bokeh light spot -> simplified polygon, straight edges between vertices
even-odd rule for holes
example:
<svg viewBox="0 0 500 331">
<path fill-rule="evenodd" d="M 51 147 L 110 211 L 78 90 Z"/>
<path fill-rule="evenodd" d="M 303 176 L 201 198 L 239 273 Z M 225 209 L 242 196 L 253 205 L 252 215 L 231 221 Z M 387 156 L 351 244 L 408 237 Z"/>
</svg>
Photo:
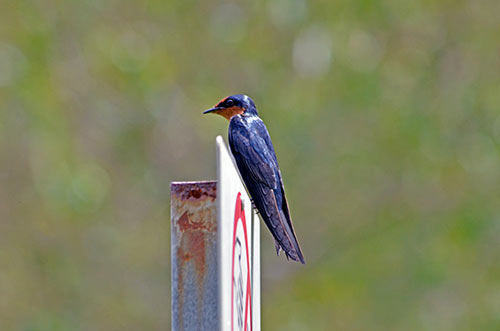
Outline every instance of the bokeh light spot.
<svg viewBox="0 0 500 331">
<path fill-rule="evenodd" d="M 298 74 L 307 77 L 314 77 L 323 75 L 327 73 L 330 66 L 332 54 L 332 46 L 331 37 L 327 30 L 318 26 L 314 26 L 308 28 L 299 34 L 294 43 L 293 48 L 293 62 L 294 68 Z"/>
</svg>

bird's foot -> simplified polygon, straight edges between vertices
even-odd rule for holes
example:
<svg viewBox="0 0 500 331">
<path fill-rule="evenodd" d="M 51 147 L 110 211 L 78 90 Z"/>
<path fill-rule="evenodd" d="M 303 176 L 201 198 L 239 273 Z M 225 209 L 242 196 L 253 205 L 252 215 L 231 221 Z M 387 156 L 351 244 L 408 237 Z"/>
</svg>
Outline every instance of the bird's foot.
<svg viewBox="0 0 500 331">
<path fill-rule="evenodd" d="M 257 214 L 258 213 L 260 212 L 258 211 L 254 201 L 251 197 L 250 199 L 252 206 L 253 209 L 256 210 Z"/>
<path fill-rule="evenodd" d="M 259 214 L 259 211 L 254 203 L 252 203 L 252 208 L 257 212 L 255 213 Z"/>
</svg>

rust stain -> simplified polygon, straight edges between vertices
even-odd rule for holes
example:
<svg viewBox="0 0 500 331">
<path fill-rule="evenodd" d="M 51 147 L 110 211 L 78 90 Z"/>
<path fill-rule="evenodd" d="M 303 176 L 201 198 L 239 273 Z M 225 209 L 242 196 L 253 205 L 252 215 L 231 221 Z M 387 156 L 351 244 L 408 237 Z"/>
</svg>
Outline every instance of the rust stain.
<svg viewBox="0 0 500 331">
<path fill-rule="evenodd" d="M 191 184 L 177 183 L 172 183 L 171 187 L 171 191 L 172 197 L 178 199 L 182 201 L 186 201 L 193 202 L 197 200 L 203 201 L 208 199 L 215 202 L 216 196 L 216 182 L 209 181 L 207 182 L 200 182 Z"/>
<path fill-rule="evenodd" d="M 190 218 L 187 210 L 179 219 L 177 222 L 180 231 L 184 232 L 190 230 L 203 230 L 208 232 L 212 232 L 216 231 L 216 226 L 215 222 L 208 222 L 203 219 L 197 221 Z M 206 211 L 197 211 L 202 214 L 206 214 Z"/>
<path fill-rule="evenodd" d="M 177 271 L 177 290 L 179 294 L 179 309 L 183 317 L 185 295 L 184 289 L 186 274 L 189 263 L 193 263 L 194 270 L 196 274 L 196 280 L 199 296 L 197 299 L 199 319 L 201 323 L 202 306 L 204 290 L 203 286 L 207 269 L 206 263 L 207 251 L 210 242 L 214 241 L 216 236 L 216 212 L 215 208 L 216 190 L 216 182 L 198 182 L 194 183 L 173 183 L 171 186 L 172 208 L 174 214 L 172 216 L 173 225 L 177 228 L 176 234 L 177 240 L 176 250 L 175 254 L 177 259 L 178 266 Z M 182 330 L 184 326 L 181 319 L 179 327 Z M 177 214 L 181 216 L 176 219 Z"/>
<path fill-rule="evenodd" d="M 177 251 L 177 257 L 180 264 L 179 273 L 179 282 L 180 284 L 183 277 L 182 272 L 185 268 L 186 263 L 192 260 L 194 263 L 195 271 L 197 275 L 198 287 L 200 294 L 203 288 L 203 284 L 205 273 L 205 265 L 206 253 L 205 249 L 206 245 L 206 233 L 204 232 L 202 227 L 189 228 L 181 225 L 180 228 L 185 233 L 181 235 L 181 242 Z M 185 212 L 178 221 L 178 224 L 182 223 L 185 224 L 197 224 L 190 221 L 187 211 Z"/>
<path fill-rule="evenodd" d="M 206 234 L 201 226 L 197 226 L 201 223 L 191 221 L 187 211 L 178 219 L 177 223 L 182 232 L 179 247 L 178 245 L 176 256 L 177 254 L 178 267 L 177 271 L 178 283 L 178 290 L 180 294 L 180 311 L 184 311 L 184 274 L 186 271 L 186 264 L 191 261 L 194 263 L 194 267 L 196 274 L 198 292 L 200 296 L 198 299 L 198 304 L 199 320 L 201 320 L 201 313 L 203 286 L 205 274 L 206 246 Z M 184 330 L 184 325 L 180 324 L 181 330 Z M 194 224 L 193 228 L 189 227 Z"/>
</svg>

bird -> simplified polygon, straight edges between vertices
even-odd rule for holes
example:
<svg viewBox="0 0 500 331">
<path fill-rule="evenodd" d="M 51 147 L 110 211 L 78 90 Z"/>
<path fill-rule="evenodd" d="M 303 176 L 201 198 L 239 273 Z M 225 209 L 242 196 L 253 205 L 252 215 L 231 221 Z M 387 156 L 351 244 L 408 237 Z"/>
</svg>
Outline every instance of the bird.
<svg viewBox="0 0 500 331">
<path fill-rule="evenodd" d="M 277 256 L 282 249 L 288 259 L 305 264 L 305 260 L 297 239 L 292 223 L 289 206 L 286 197 L 280 169 L 270 135 L 264 123 L 259 116 L 256 106 L 252 99 L 246 95 L 240 94 L 235 94 L 222 99 L 213 107 L 203 112 L 204 115 L 210 113 L 220 115 L 229 121 L 228 135 L 229 145 L 238 169 L 252 200 L 253 204 L 274 238 Z"/>
</svg>

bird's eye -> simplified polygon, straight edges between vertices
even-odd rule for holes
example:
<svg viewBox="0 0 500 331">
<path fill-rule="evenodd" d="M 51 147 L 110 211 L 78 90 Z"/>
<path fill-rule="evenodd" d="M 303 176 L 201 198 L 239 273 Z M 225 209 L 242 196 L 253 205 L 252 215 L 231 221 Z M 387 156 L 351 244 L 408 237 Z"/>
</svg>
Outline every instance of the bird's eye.
<svg viewBox="0 0 500 331">
<path fill-rule="evenodd" d="M 234 105 L 234 101 L 232 99 L 228 99 L 226 102 L 226 106 L 229 107 L 235 106 Z"/>
</svg>

